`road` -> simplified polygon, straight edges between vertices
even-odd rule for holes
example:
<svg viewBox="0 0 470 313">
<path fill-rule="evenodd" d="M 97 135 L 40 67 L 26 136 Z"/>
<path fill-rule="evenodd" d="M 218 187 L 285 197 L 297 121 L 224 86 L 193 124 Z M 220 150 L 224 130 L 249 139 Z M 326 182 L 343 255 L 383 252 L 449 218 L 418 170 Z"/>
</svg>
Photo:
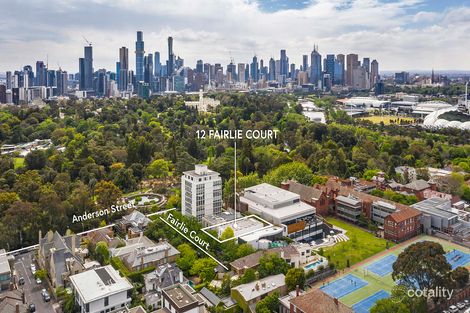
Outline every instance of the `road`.
<svg viewBox="0 0 470 313">
<path fill-rule="evenodd" d="M 23 288 L 25 295 L 25 299 L 27 304 L 34 303 L 36 307 L 36 312 L 41 313 L 54 313 L 52 306 L 52 302 L 44 302 L 41 295 L 41 291 L 44 287 L 47 289 L 45 281 L 39 285 L 37 284 L 35 279 L 31 271 L 31 263 L 33 252 L 29 252 L 27 253 L 18 255 L 15 259 L 15 268 L 17 272 L 18 277 L 24 277 L 25 283 L 23 286 L 19 286 L 19 289 Z M 36 263 L 36 268 L 39 268 L 37 264 Z"/>
</svg>

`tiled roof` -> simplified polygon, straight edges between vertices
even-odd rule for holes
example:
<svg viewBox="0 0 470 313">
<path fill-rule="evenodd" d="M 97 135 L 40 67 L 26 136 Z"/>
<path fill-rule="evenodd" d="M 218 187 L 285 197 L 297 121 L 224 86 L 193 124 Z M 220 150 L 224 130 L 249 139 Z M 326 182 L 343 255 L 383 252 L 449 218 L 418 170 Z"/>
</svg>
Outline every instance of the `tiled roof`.
<svg viewBox="0 0 470 313">
<path fill-rule="evenodd" d="M 284 254 L 284 259 L 291 259 L 295 255 L 299 253 L 294 246 L 290 245 L 289 246 L 265 250 L 261 250 L 244 257 L 238 259 L 230 263 L 232 267 L 240 270 L 244 268 L 251 268 L 255 267 L 259 265 L 259 261 L 262 256 L 272 253 L 274 253 L 280 256 L 282 251 Z"/>
<path fill-rule="evenodd" d="M 430 188 L 430 186 L 427 181 L 420 179 L 415 181 L 414 181 L 407 184 L 404 187 L 409 189 L 419 191 L 424 190 L 428 188 Z"/>
<path fill-rule="evenodd" d="M 388 219 L 389 218 L 393 219 L 395 222 L 399 223 L 411 218 L 420 216 L 421 214 L 421 212 L 415 209 L 411 208 L 404 208 L 389 215 Z"/>
<path fill-rule="evenodd" d="M 318 289 L 313 289 L 312 291 L 305 294 L 297 297 L 290 301 L 296 308 L 301 310 L 304 313 L 351 313 L 354 311 L 352 309 Z"/>
<path fill-rule="evenodd" d="M 287 182 L 289 186 L 289 191 L 290 191 L 299 195 L 300 195 L 302 201 L 309 202 L 313 199 L 316 200 L 320 199 L 321 196 L 323 192 L 319 189 L 301 184 L 293 180 L 290 180 Z"/>
</svg>

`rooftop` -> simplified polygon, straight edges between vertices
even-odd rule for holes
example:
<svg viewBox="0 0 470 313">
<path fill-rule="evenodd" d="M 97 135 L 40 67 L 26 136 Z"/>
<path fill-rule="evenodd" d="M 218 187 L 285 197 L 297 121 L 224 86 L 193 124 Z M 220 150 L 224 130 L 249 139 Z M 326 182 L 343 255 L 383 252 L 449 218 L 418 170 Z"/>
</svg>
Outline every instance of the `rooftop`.
<svg viewBox="0 0 470 313">
<path fill-rule="evenodd" d="M 430 198 L 417 203 L 412 205 L 412 207 L 421 211 L 421 212 L 449 219 L 453 218 L 458 217 L 457 213 L 452 212 L 451 207 L 450 201 L 446 199 L 438 198 Z"/>
<path fill-rule="evenodd" d="M 249 194 L 259 199 L 270 203 L 275 205 L 275 204 L 293 200 L 299 198 L 297 194 L 272 185 L 265 183 L 264 183 L 251 187 L 245 189 L 245 194 Z"/>
<path fill-rule="evenodd" d="M 294 306 L 300 310 L 305 313 L 333 313 L 331 312 L 340 313 L 352 313 L 353 311 L 351 308 L 342 303 L 323 292 L 319 289 L 312 289 L 311 291 L 303 295 L 297 297 L 290 301 Z M 314 303 L 316 305 L 311 305 Z"/>
<path fill-rule="evenodd" d="M 74 288 L 78 293 L 85 304 L 120 292 L 126 291 L 133 288 L 130 282 L 125 278 L 121 277 L 117 271 L 110 265 L 108 265 L 103 267 L 97 268 L 74 275 L 70 277 L 71 282 Z"/>
<path fill-rule="evenodd" d="M 269 276 L 259 280 L 249 283 L 240 285 L 231 289 L 237 290 L 245 300 L 245 301 L 249 301 L 257 298 L 258 297 L 268 293 L 276 289 L 285 285 L 285 274 L 279 274 L 277 275 Z"/>
<path fill-rule="evenodd" d="M 415 181 L 414 181 L 404 185 L 404 187 L 409 189 L 419 191 L 424 190 L 430 188 L 430 186 L 427 181 L 420 179 Z"/>
<path fill-rule="evenodd" d="M 10 273 L 11 269 L 9 264 L 7 255 L 5 254 L 6 252 L 6 250 L 2 249 L 0 249 L 0 274 L 6 273 Z"/>
<path fill-rule="evenodd" d="M 304 201 L 308 202 L 312 200 L 319 200 L 323 192 L 319 189 L 301 184 L 293 180 L 289 180 L 287 183 L 289 186 L 289 191 L 297 194 L 300 195 L 301 200 Z"/>
<path fill-rule="evenodd" d="M 182 308 L 186 306 L 191 305 L 195 303 L 198 303 L 198 300 L 187 290 L 180 284 L 178 284 L 167 288 L 163 290 L 163 293 L 166 294 L 169 299 L 171 299 L 178 308 Z"/>
</svg>

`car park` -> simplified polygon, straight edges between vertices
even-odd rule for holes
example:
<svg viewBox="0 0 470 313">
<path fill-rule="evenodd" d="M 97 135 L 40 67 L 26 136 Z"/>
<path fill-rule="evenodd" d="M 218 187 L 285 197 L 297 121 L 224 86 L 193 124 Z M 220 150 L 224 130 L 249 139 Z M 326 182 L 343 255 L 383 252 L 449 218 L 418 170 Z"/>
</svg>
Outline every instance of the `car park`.
<svg viewBox="0 0 470 313">
<path fill-rule="evenodd" d="M 30 303 L 28 307 L 29 312 L 36 312 L 36 308 L 34 304 L 32 303 Z"/>
</svg>

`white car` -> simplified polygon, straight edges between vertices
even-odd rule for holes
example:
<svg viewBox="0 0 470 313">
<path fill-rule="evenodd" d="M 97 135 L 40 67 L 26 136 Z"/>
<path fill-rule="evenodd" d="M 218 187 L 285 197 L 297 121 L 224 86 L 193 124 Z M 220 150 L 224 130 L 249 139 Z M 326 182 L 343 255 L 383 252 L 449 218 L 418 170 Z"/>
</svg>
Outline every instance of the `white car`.
<svg viewBox="0 0 470 313">
<path fill-rule="evenodd" d="M 458 313 L 459 311 L 459 310 L 455 305 L 451 305 L 449 308 L 449 312 L 454 313 Z"/>
<path fill-rule="evenodd" d="M 39 277 L 38 279 L 37 277 L 36 282 L 38 285 L 42 283 L 42 281 Z"/>
<path fill-rule="evenodd" d="M 460 302 L 455 305 L 461 310 L 465 308 L 466 306 L 464 302 Z"/>
</svg>

